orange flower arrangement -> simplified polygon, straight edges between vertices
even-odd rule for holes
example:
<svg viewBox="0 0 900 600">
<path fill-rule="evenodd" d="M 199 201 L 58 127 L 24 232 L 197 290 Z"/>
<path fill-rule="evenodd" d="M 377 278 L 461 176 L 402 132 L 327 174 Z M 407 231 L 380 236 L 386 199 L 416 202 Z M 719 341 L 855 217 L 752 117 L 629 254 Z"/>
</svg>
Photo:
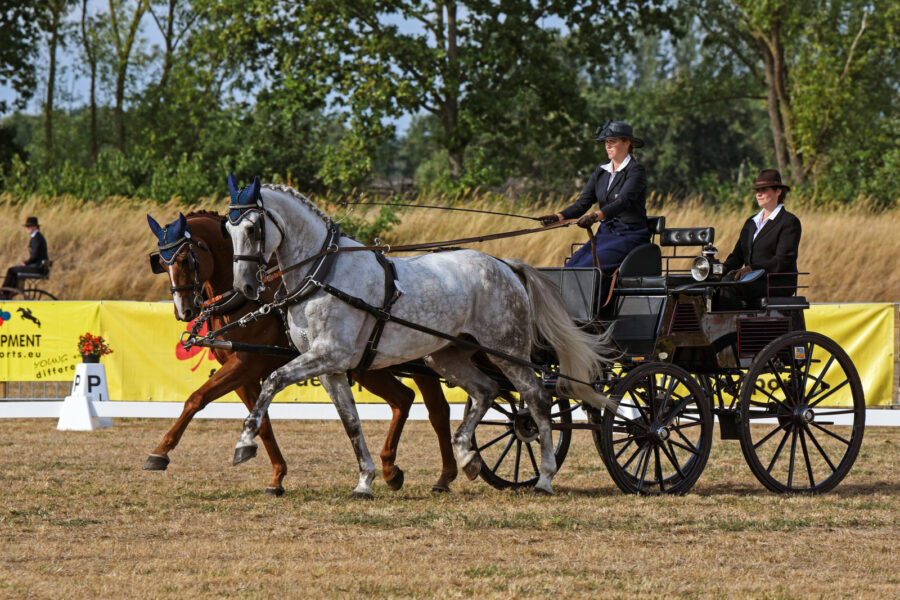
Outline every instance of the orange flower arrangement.
<svg viewBox="0 0 900 600">
<path fill-rule="evenodd" d="M 106 343 L 102 336 L 95 336 L 89 333 L 86 333 L 79 337 L 78 348 L 79 353 L 83 355 L 89 355 L 100 356 L 109 354 L 113 352 Z"/>
</svg>

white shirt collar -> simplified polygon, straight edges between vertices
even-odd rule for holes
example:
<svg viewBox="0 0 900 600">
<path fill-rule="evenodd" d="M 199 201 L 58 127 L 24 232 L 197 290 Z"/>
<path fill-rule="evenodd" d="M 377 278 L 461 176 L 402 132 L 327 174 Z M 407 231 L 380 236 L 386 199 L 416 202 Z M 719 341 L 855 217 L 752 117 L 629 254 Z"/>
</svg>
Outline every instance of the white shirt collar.
<svg viewBox="0 0 900 600">
<path fill-rule="evenodd" d="M 39 229 L 35 229 L 35 230 L 31 232 L 30 237 L 33 238 L 39 231 Z"/>
<path fill-rule="evenodd" d="M 629 164 L 631 157 L 629 153 L 623 161 L 619 166 L 619 168 L 614 171 L 612 165 L 611 161 L 602 165 L 601 164 L 601 168 L 612 174 L 616 172 L 620 171 L 625 168 L 625 166 Z"/>
<path fill-rule="evenodd" d="M 762 210 L 753 218 L 756 225 L 756 231 L 754 234 L 754 240 L 763 227 L 767 223 L 773 219 L 778 215 L 782 208 L 783 204 L 778 204 L 774 210 L 771 213 L 767 219 L 763 220 L 763 216 L 764 210 Z"/>
<path fill-rule="evenodd" d="M 631 157 L 629 153 L 616 170 L 613 170 L 612 162 L 611 161 L 605 164 L 600 167 L 610 173 L 607 184 L 607 191 L 611 188 L 612 183 L 615 178 L 616 173 L 621 171 L 629 164 Z"/>
</svg>

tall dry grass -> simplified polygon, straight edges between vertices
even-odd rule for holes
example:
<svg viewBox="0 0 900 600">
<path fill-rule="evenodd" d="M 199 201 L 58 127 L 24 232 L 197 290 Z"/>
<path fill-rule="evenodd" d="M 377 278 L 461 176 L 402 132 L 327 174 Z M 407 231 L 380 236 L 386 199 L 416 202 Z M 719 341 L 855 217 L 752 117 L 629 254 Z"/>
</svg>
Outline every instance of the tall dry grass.
<svg viewBox="0 0 900 600">
<path fill-rule="evenodd" d="M 188 208 L 177 203 L 159 204 L 147 201 L 119 198 L 101 202 L 83 202 L 69 198 L 16 200 L 0 195 L 0 267 L 20 261 L 26 254 L 27 239 L 22 225 L 29 214 L 39 216 L 55 264 L 47 288 L 64 299 L 166 300 L 168 283 L 164 277 L 153 277 L 147 267 L 147 253 L 154 249 L 154 240 L 147 227 L 145 215 L 150 212 L 159 222 L 169 222 Z M 789 201 L 788 208 L 802 219 L 804 233 L 800 248 L 799 268 L 808 273 L 806 296 L 816 302 L 900 301 L 900 272 L 894 267 L 900 251 L 900 210 L 876 212 L 863 208 L 817 209 L 794 205 Z M 385 238 L 393 244 L 440 240 L 532 227 L 537 223 L 511 217 L 407 208 L 399 211 L 402 221 Z M 649 203 L 649 214 L 665 215 L 668 227 L 714 226 L 721 260 L 731 251 L 744 220 L 754 212 L 755 203 L 749 195 L 745 209 L 716 210 L 696 200 L 684 202 L 654 196 Z M 471 245 L 477 249 L 502 257 L 516 257 L 536 266 L 561 265 L 572 244 L 586 241 L 586 233 L 576 226 L 537 234 Z M 485 195 L 475 195 L 472 199 L 453 201 L 453 206 L 532 215 L 558 211 L 571 201 L 563 197 L 544 204 L 527 206 Z M 348 209 L 320 199 L 320 207 L 339 219 Z M 224 211 L 224 200 L 209 199 L 190 207 Z M 445 198 L 422 199 L 423 204 L 449 203 Z M 368 214 L 365 208 L 356 207 L 352 213 L 355 218 Z M 374 209 L 367 215 L 374 218 Z"/>
</svg>

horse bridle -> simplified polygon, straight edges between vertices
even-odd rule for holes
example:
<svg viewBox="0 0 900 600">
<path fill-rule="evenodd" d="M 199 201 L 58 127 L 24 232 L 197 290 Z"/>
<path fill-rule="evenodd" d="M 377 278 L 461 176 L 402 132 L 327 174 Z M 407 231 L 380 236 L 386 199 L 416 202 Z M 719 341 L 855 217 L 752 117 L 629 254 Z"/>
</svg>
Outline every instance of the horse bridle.
<svg viewBox="0 0 900 600">
<path fill-rule="evenodd" d="M 151 268 L 155 274 L 167 272 L 166 267 L 173 265 L 177 260 L 181 253 L 187 249 L 187 256 L 188 266 L 193 274 L 193 283 L 184 285 L 170 286 L 169 290 L 171 294 L 188 291 L 192 292 L 192 305 L 199 310 L 204 302 L 204 289 L 200 277 L 200 261 L 195 249 L 198 248 L 210 254 L 212 253 L 203 241 L 193 239 L 189 230 L 185 230 L 184 235 L 180 238 L 172 242 L 158 246 L 159 251 L 150 255 Z M 164 257 L 164 253 L 174 248 L 175 250 L 168 259 Z"/>
<path fill-rule="evenodd" d="M 283 239 L 285 234 L 281 226 L 270 211 L 263 206 L 260 199 L 255 205 L 248 205 L 230 204 L 228 212 L 228 222 L 235 226 L 251 213 L 259 213 L 260 217 L 253 225 L 253 229 L 250 236 L 250 241 L 257 245 L 258 250 L 257 254 L 233 254 L 233 262 L 247 261 L 257 263 L 258 267 L 256 277 L 257 281 L 262 285 L 267 274 L 266 261 L 264 256 L 265 248 L 265 217 L 268 217 L 278 230 Z"/>
</svg>

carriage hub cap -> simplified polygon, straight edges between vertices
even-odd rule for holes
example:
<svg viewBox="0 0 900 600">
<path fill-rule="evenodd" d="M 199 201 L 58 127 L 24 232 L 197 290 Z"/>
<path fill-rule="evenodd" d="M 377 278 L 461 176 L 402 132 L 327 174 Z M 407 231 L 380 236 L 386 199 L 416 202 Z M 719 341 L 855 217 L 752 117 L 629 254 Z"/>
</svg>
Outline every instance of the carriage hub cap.
<svg viewBox="0 0 900 600">
<path fill-rule="evenodd" d="M 666 441 L 670 436 L 670 432 L 668 428 L 664 426 L 660 426 L 652 429 L 652 435 L 658 439 L 656 440 L 662 441 Z"/>
<path fill-rule="evenodd" d="M 521 442 L 529 443 L 536 440 L 539 436 L 539 432 L 536 424 L 530 414 L 520 412 L 515 415 L 513 425 L 515 434 Z"/>
<path fill-rule="evenodd" d="M 815 417 L 813 410 L 809 408 L 805 408 L 801 413 L 801 419 L 806 423 L 812 423 Z"/>
</svg>

